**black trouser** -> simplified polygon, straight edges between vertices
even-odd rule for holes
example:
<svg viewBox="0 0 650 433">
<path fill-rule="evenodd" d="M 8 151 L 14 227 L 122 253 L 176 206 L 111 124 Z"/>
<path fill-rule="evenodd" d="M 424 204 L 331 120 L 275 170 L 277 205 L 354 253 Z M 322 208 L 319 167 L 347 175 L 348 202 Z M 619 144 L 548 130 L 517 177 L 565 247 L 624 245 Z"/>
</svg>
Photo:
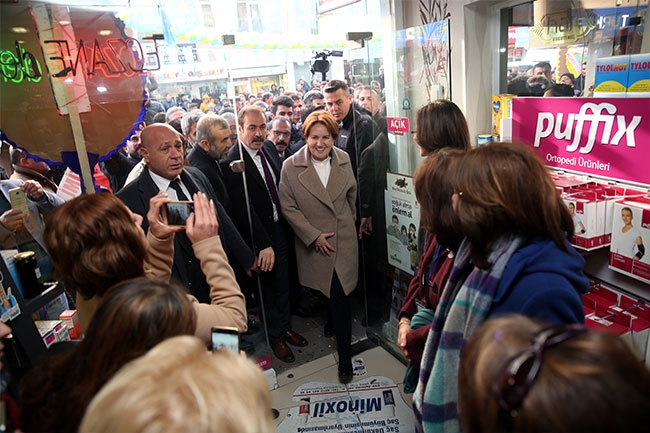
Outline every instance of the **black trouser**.
<svg viewBox="0 0 650 433">
<path fill-rule="evenodd" d="M 341 283 L 335 271 L 334 273 L 330 290 L 329 309 L 329 317 L 336 336 L 338 353 L 340 359 L 350 359 L 351 345 L 351 334 L 352 328 L 351 319 L 351 309 L 348 297 L 344 292 Z"/>
<path fill-rule="evenodd" d="M 268 335 L 270 342 L 279 342 L 284 341 L 284 333 L 290 329 L 290 289 L 288 267 L 289 256 L 287 235 L 282 223 L 279 222 L 274 224 L 273 243 L 273 248 L 275 256 L 275 263 L 272 272 L 261 272 L 260 277 L 263 294 L 263 303 L 266 315 Z"/>
</svg>

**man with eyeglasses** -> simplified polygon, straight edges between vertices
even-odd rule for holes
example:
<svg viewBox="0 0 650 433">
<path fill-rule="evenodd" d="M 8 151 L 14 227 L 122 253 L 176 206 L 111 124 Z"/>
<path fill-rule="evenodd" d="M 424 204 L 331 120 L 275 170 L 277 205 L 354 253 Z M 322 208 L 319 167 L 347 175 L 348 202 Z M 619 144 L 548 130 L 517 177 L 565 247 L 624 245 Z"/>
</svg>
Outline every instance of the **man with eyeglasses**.
<svg viewBox="0 0 650 433">
<path fill-rule="evenodd" d="M 292 124 L 288 117 L 275 117 L 270 123 L 270 133 L 267 140 L 264 145 L 269 151 L 276 151 L 282 164 L 283 162 L 294 153 L 288 148 L 292 132 Z"/>
</svg>

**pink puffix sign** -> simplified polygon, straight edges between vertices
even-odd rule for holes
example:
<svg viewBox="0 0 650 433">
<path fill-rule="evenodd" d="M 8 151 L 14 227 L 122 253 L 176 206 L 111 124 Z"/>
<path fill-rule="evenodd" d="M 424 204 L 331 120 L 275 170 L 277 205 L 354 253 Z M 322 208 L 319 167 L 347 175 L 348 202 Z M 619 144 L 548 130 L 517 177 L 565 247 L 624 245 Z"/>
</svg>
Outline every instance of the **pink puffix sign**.
<svg viewBox="0 0 650 433">
<path fill-rule="evenodd" d="M 650 98 L 514 98 L 512 102 L 513 132 L 513 141 L 530 146 L 548 166 L 572 170 L 607 178 L 646 184 L 650 184 Z"/>
</svg>

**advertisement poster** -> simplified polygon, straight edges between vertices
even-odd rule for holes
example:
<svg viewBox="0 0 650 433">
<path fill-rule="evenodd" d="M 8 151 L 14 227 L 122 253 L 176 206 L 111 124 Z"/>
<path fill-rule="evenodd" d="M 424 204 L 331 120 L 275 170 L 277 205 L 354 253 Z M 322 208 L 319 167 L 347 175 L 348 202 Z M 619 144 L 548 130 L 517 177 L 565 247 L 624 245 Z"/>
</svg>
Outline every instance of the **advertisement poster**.
<svg viewBox="0 0 650 433">
<path fill-rule="evenodd" d="M 419 204 L 414 196 L 410 196 L 396 191 L 385 191 L 385 205 L 387 226 L 386 230 L 388 259 L 388 263 L 412 275 L 414 274 L 415 269 L 417 262 L 417 249 L 418 247 L 417 238 L 420 216 Z"/>
<path fill-rule="evenodd" d="M 277 433 L 322 432 L 320 431 L 355 433 L 369 432 L 386 433 L 392 432 L 409 433 L 414 432 L 413 410 L 403 401 L 397 385 L 389 378 L 381 376 L 373 376 L 347 385 L 318 382 L 305 383 L 295 390 L 292 400 L 303 403 L 298 407 L 291 408 L 285 418 L 277 428 Z"/>
<path fill-rule="evenodd" d="M 650 171 L 647 166 L 650 159 L 650 98 L 514 98 L 512 102 L 513 132 L 513 141 L 530 146 L 547 166 L 574 171 L 610 179 L 646 184 L 650 184 Z"/>
<path fill-rule="evenodd" d="M 637 198 L 633 200 L 626 200 L 615 203 L 613 213 L 615 217 L 612 229 L 612 237 L 610 249 L 609 268 L 650 284 L 650 255 L 646 251 L 647 246 L 650 245 L 650 199 Z"/>
</svg>

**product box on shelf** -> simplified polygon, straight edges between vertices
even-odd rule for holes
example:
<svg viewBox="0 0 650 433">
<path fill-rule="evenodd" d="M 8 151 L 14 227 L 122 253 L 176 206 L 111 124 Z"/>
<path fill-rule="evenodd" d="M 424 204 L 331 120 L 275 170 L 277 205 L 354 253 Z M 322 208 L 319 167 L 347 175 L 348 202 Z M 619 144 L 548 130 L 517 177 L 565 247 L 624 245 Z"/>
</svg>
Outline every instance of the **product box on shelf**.
<svg viewBox="0 0 650 433">
<path fill-rule="evenodd" d="M 507 94 L 492 95 L 492 135 L 495 137 L 496 141 L 501 141 L 501 119 L 508 119 L 512 117 L 512 99 L 517 95 Z"/>
<path fill-rule="evenodd" d="M 644 196 L 649 193 L 637 189 L 615 185 L 599 184 L 595 190 L 597 193 L 599 198 L 605 200 L 605 236 L 604 245 L 611 245 L 612 228 L 614 224 L 620 217 L 616 218 L 614 216 L 614 204 L 618 201 L 627 197 L 631 198 Z"/>
<path fill-rule="evenodd" d="M 59 315 L 59 319 L 63 321 L 63 322 L 67 328 L 70 338 L 75 339 L 79 338 L 82 334 L 77 313 L 77 310 L 65 310 Z"/>
<path fill-rule="evenodd" d="M 630 55 L 630 69 L 628 79 L 627 97 L 650 97 L 650 53 L 643 53 Z"/>
<path fill-rule="evenodd" d="M 67 329 L 62 320 L 46 320 L 42 321 L 36 321 L 34 322 L 45 344 L 48 348 L 53 344 L 57 342 L 70 341 L 70 337 L 68 333 Z"/>
<path fill-rule="evenodd" d="M 609 265 L 611 269 L 650 284 L 650 254 L 645 251 L 650 242 L 650 198 L 631 198 L 618 201 L 614 204 L 612 234 L 609 259 Z"/>
<path fill-rule="evenodd" d="M 590 181 L 588 176 L 583 176 L 567 174 L 550 171 L 551 177 L 556 187 L 561 189 L 563 193 L 566 192 L 573 188 L 586 184 Z"/>
<path fill-rule="evenodd" d="M 582 296 L 585 313 L 585 325 L 593 329 L 612 333 L 620 337 L 629 345 L 640 360 L 645 361 L 646 365 L 650 364 L 650 359 L 647 355 L 648 349 L 648 339 L 650 335 L 650 306 L 642 302 L 625 295 L 617 291 L 592 282 L 590 292 Z"/>
<path fill-rule="evenodd" d="M 572 216 L 575 228 L 574 235 L 570 242 L 575 246 L 587 251 L 599 248 L 603 245 L 605 237 L 605 201 L 597 198 L 596 193 L 584 191 L 582 192 L 565 195 L 564 200 Z"/>
</svg>

